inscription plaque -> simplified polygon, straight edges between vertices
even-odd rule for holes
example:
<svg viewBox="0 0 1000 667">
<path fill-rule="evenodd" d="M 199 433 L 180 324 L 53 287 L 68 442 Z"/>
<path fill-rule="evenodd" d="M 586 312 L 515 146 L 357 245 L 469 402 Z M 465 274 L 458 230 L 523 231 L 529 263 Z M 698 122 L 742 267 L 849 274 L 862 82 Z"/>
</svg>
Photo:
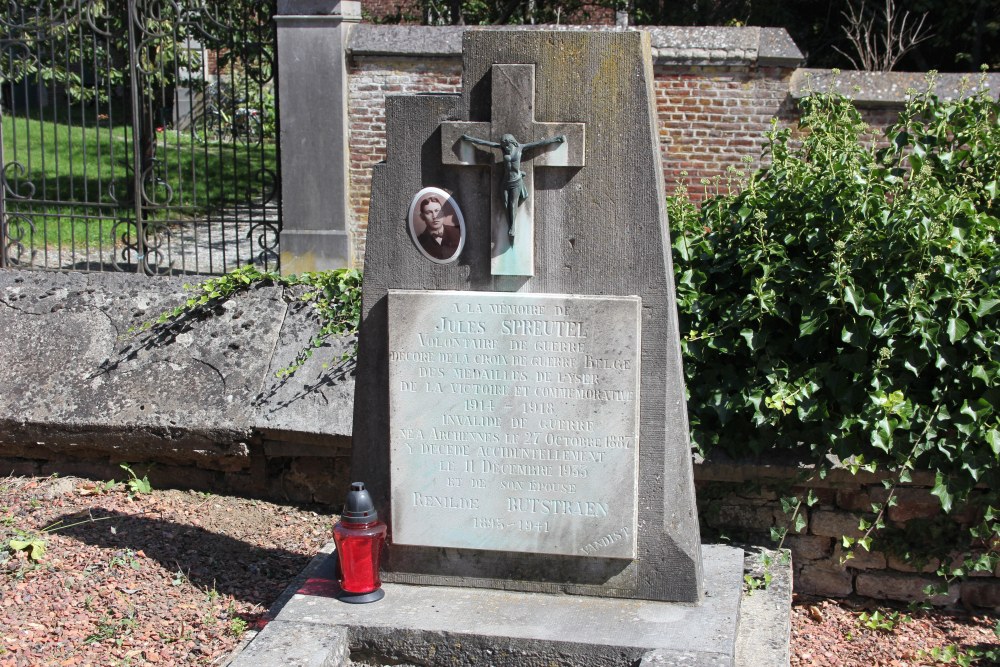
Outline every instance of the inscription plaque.
<svg viewBox="0 0 1000 667">
<path fill-rule="evenodd" d="M 388 290 L 391 499 L 392 542 L 412 545 L 630 559 L 636 556 L 641 300 L 637 297 L 611 297 L 477 292 Z"/>
</svg>

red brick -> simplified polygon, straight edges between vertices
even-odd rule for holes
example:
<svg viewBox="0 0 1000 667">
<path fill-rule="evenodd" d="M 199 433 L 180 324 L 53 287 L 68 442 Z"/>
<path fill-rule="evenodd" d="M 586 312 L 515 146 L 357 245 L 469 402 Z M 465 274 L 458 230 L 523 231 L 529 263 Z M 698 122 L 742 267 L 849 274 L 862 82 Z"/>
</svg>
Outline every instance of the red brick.
<svg viewBox="0 0 1000 667">
<path fill-rule="evenodd" d="M 880 570 L 885 569 L 887 562 L 886 556 L 881 552 L 876 551 L 870 552 L 861 547 L 856 547 L 851 550 L 852 557 L 845 560 L 847 553 L 843 548 L 842 543 L 838 543 L 834 549 L 832 560 L 849 568 L 858 569 L 869 569 Z"/>
<path fill-rule="evenodd" d="M 872 506 L 873 503 L 884 503 L 888 495 L 888 491 L 881 487 L 869 487 L 865 489 L 838 490 L 836 494 L 836 504 L 841 508 L 853 512 L 860 512 L 869 513 L 873 511 Z"/>
<path fill-rule="evenodd" d="M 853 575 L 845 569 L 826 563 L 808 563 L 796 569 L 794 580 L 794 592 L 831 597 L 845 597 L 853 594 Z"/>
<path fill-rule="evenodd" d="M 987 580 L 979 579 L 962 582 L 960 589 L 960 598 L 964 604 L 975 607 L 990 608 L 996 611 L 1000 611 L 1000 580 L 991 578 Z"/>
<path fill-rule="evenodd" d="M 765 531 L 779 524 L 777 514 L 781 513 L 775 507 L 768 505 L 745 503 L 727 503 L 719 506 L 716 514 L 718 525 L 722 527 L 728 527 L 748 530 Z"/>
<path fill-rule="evenodd" d="M 946 594 L 928 598 L 923 589 L 929 585 L 938 585 L 942 582 L 938 578 L 900 574 L 884 571 L 879 573 L 869 572 L 858 573 L 855 582 L 857 594 L 878 599 L 885 599 L 906 602 L 922 602 L 926 601 L 936 606 L 954 605 L 959 599 L 959 584 L 951 584 Z"/>
<path fill-rule="evenodd" d="M 791 69 L 778 67 L 760 68 L 754 72 L 739 66 L 677 66 L 655 65 L 653 82 L 661 141 L 664 145 L 664 172 L 680 163 L 699 165 L 698 172 L 691 170 L 685 181 L 693 201 L 698 202 L 714 192 L 699 185 L 700 178 L 724 174 L 728 165 L 740 165 L 742 155 L 752 155 L 757 165 L 763 132 L 769 128 L 771 117 L 779 116 L 782 124 L 795 126 L 797 111 L 785 103 Z M 351 201 L 354 218 L 355 250 L 363 249 L 364 239 L 360 234 L 367 216 L 367 202 L 370 196 L 371 166 L 383 158 L 385 153 L 384 99 L 387 93 L 439 92 L 456 94 L 460 92 L 461 72 L 458 60 L 415 62 L 400 58 L 388 59 L 373 57 L 354 60 L 349 73 L 350 96 L 349 113 L 352 153 L 359 153 L 361 145 L 373 149 L 368 158 L 352 154 L 350 175 Z M 868 109 L 862 114 L 873 126 L 873 132 L 895 119 L 895 111 Z M 672 186 L 680 179 L 676 174 L 668 182 Z"/>
<path fill-rule="evenodd" d="M 926 489 L 906 488 L 896 489 L 896 504 L 888 509 L 888 516 L 892 521 L 903 522 L 916 518 L 930 518 L 940 515 L 942 511 L 940 500 Z"/>
<path fill-rule="evenodd" d="M 844 536 L 859 537 L 864 533 L 858 529 L 860 516 L 854 513 L 820 510 L 812 513 L 812 519 L 810 532 L 815 535 L 819 535 L 839 539 Z"/>
<path fill-rule="evenodd" d="M 902 557 L 892 554 L 887 557 L 887 564 L 889 568 L 900 572 L 913 573 L 934 573 L 940 565 L 940 561 L 936 558 L 930 558 L 925 561 L 923 565 L 918 567 L 916 562 L 910 563 L 905 561 Z"/>
<path fill-rule="evenodd" d="M 0 470 L 3 470 L 5 475 L 18 476 L 35 476 L 40 474 L 40 462 L 32 460 L 24 459 L 13 457 L 0 457 Z"/>
<path fill-rule="evenodd" d="M 790 535 L 785 538 L 784 545 L 791 551 L 793 562 L 798 565 L 806 561 L 826 559 L 830 557 L 832 550 L 833 542 L 832 538 L 808 535 Z"/>
</svg>

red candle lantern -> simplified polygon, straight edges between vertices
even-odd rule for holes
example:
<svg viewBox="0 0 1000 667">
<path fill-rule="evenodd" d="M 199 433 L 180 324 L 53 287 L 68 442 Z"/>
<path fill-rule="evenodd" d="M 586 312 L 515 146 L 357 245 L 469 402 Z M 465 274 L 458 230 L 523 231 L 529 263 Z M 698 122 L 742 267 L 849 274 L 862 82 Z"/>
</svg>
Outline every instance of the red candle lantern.
<svg viewBox="0 0 1000 667">
<path fill-rule="evenodd" d="M 379 571 L 381 554 L 388 526 L 379 521 L 370 496 L 363 482 L 353 482 L 348 493 L 341 519 L 334 527 L 334 535 L 339 563 L 339 583 L 346 595 L 340 595 L 339 600 L 351 603 L 364 603 L 377 601 L 384 597 Z"/>
</svg>

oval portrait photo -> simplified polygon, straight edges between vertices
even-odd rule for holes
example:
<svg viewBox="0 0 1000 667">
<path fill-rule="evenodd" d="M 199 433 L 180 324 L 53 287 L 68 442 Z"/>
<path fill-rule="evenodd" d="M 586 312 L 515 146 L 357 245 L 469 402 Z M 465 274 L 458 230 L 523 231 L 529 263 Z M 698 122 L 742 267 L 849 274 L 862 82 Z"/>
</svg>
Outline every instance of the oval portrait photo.
<svg viewBox="0 0 1000 667">
<path fill-rule="evenodd" d="M 419 191 L 413 198 L 408 215 L 409 230 L 416 246 L 425 257 L 437 263 L 447 263 L 457 260 L 465 243 L 466 229 L 464 219 L 456 201 L 444 190 L 434 187 L 427 187 Z"/>
</svg>

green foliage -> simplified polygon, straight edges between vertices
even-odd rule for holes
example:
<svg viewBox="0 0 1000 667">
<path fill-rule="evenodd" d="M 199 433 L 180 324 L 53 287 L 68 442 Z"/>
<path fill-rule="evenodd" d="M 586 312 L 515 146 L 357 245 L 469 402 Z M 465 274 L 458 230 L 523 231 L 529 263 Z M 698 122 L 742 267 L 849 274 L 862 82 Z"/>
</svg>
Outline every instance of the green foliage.
<svg viewBox="0 0 1000 667">
<path fill-rule="evenodd" d="M 205 117 L 196 121 L 197 128 L 206 130 L 203 138 L 206 143 L 211 139 L 219 139 L 257 142 L 262 138 L 274 141 L 277 135 L 277 117 L 276 100 L 273 80 L 259 81 L 252 71 L 248 73 L 241 69 L 238 62 L 232 63 L 237 67 L 229 77 L 208 86 L 205 92 L 206 102 L 203 112 Z M 254 117 L 240 115 L 254 110 L 258 114 Z"/>
<path fill-rule="evenodd" d="M 355 269 L 340 269 L 338 270 L 306 273 L 281 278 L 287 285 L 305 285 L 313 288 L 301 296 L 302 301 L 311 303 L 320 320 L 320 328 L 311 338 L 309 347 L 299 352 L 294 361 L 287 367 L 278 371 L 278 377 L 287 377 L 300 368 L 324 342 L 330 336 L 347 336 L 356 334 L 360 323 L 361 307 L 361 292 L 362 274 Z M 353 348 L 343 356 L 349 358 L 354 356 L 357 349 Z"/>
<path fill-rule="evenodd" d="M 183 304 L 160 314 L 154 322 L 146 322 L 140 328 L 145 331 L 156 325 L 168 325 L 180 319 L 191 315 L 226 300 L 238 292 L 245 291 L 257 283 L 272 284 L 281 278 L 275 273 L 262 271 L 251 265 L 234 270 L 222 276 L 208 279 L 195 285 L 185 284 L 184 288 L 190 295 Z"/>
<path fill-rule="evenodd" d="M 118 486 L 119 482 L 113 479 L 112 480 L 92 482 L 86 483 L 77 489 L 78 493 L 83 496 L 94 495 L 104 495 L 112 491 Z"/>
<path fill-rule="evenodd" d="M 227 628 L 230 635 L 237 639 L 239 639 L 246 631 L 248 627 L 247 621 L 242 618 L 237 617 L 231 619 Z"/>
<path fill-rule="evenodd" d="M 234 270 L 222 276 L 208 279 L 196 285 L 184 285 L 191 295 L 184 303 L 159 315 L 155 322 L 147 322 L 141 328 L 145 330 L 155 326 L 169 326 L 181 320 L 208 311 L 237 293 L 259 284 L 265 285 L 276 284 L 288 287 L 303 286 L 308 288 L 300 297 L 301 301 L 310 304 L 318 320 L 318 327 L 306 348 L 300 351 L 289 366 L 276 372 L 279 377 L 288 377 L 301 367 L 330 336 L 350 336 L 357 333 L 360 320 L 362 275 L 357 269 L 340 269 L 283 276 L 275 272 L 264 272 L 253 266 L 246 266 Z M 353 357 L 357 349 L 353 348 L 344 354 L 344 359 Z"/>
<path fill-rule="evenodd" d="M 758 590 L 766 590 L 772 581 L 773 576 L 770 571 L 765 571 L 760 577 L 749 573 L 744 575 L 744 586 L 747 593 L 750 594 Z"/>
<path fill-rule="evenodd" d="M 761 553 L 760 563 L 760 567 L 744 574 L 744 589 L 749 595 L 759 590 L 766 590 L 771 584 L 773 580 L 773 576 L 772 569 L 777 562 L 786 567 L 790 561 L 790 552 L 786 550 L 781 550 L 776 558 L 772 553 L 767 552 Z"/>
<path fill-rule="evenodd" d="M 277 138 L 278 130 L 278 123 L 276 103 L 276 97 L 273 86 L 262 87 L 259 99 L 261 106 L 260 113 L 261 111 L 262 134 L 264 138 L 273 140 Z"/>
<path fill-rule="evenodd" d="M 772 539 L 780 550 L 790 529 L 793 533 L 801 533 L 808 526 L 803 506 L 811 507 L 820 502 L 810 487 L 803 498 L 796 495 L 780 497 L 779 501 L 783 512 L 788 518 L 788 525 L 772 527 L 769 532 Z"/>
<path fill-rule="evenodd" d="M 84 639 L 84 644 L 91 644 L 111 641 L 118 647 L 122 646 L 125 640 L 140 624 L 134 606 L 129 606 L 125 614 L 105 613 L 97 623 L 94 632 Z"/>
<path fill-rule="evenodd" d="M 11 535 L 0 541 L 0 563 L 5 559 L 7 553 L 13 554 L 19 552 L 24 552 L 31 563 L 38 563 L 42 561 L 47 548 L 45 536 L 51 533 L 84 524 L 109 519 L 109 517 L 94 518 L 90 516 L 86 519 L 67 525 L 61 520 L 40 529 L 27 529 L 16 526 L 16 522 L 13 516 L 0 517 L 0 526 L 11 529 Z M 4 511 L 8 511 L 8 508 L 0 508 Z"/>
<path fill-rule="evenodd" d="M 179 566 L 177 572 L 172 576 L 171 581 L 171 585 L 174 587 L 178 587 L 185 584 L 190 583 L 188 576 Z"/>
<path fill-rule="evenodd" d="M 602 9 L 627 11 L 632 24 L 671 26 L 761 26 L 785 28 L 803 53 L 807 54 L 809 67 L 848 66 L 849 62 L 835 47 L 846 50 L 850 48 L 846 35 L 848 0 L 799 0 L 793 3 L 782 0 L 723 0 L 680 2 L 673 0 L 594 0 L 584 3 L 579 0 L 508 0 L 497 4 L 480 0 L 418 0 L 413 3 L 388 3 L 396 12 L 372 15 L 369 3 L 363 5 L 364 21 L 378 23 L 422 22 L 429 24 L 545 23 L 592 23 L 598 16 L 602 21 L 607 15 Z M 920 45 L 902 61 L 901 71 L 923 71 L 931 67 L 951 71 L 968 71 L 982 64 L 1000 65 L 1000 25 L 995 12 L 984 11 L 986 0 L 911 0 L 895 3 L 899 11 L 910 10 L 912 22 L 927 12 L 927 24 L 934 27 L 930 40 Z M 868 11 L 882 7 L 882 2 L 855 2 Z M 885 30 L 884 22 L 878 22 L 874 34 L 882 35 Z"/>
<path fill-rule="evenodd" d="M 860 612 L 858 619 L 860 624 L 867 629 L 885 632 L 892 632 L 899 624 L 913 620 L 909 615 L 902 614 L 898 611 L 884 612 L 880 610 L 876 610 L 870 613 L 866 612 Z"/>
<path fill-rule="evenodd" d="M 115 552 L 109 562 L 109 567 L 130 568 L 134 570 L 139 570 L 142 568 L 141 561 L 139 561 L 137 553 L 131 549 L 126 549 Z"/>
<path fill-rule="evenodd" d="M 1000 648 L 992 647 L 961 647 L 953 644 L 940 647 L 934 647 L 928 650 L 919 650 L 916 656 L 920 659 L 928 659 L 933 660 L 933 664 L 939 664 L 956 665 L 960 667 L 970 667 L 974 665 L 991 665 L 1000 664 Z M 1000 631 L 994 627 L 994 634 L 1000 639 Z"/>
<path fill-rule="evenodd" d="M 15 536 L 8 539 L 6 546 L 11 552 L 23 551 L 27 554 L 29 561 L 38 562 L 42 560 L 47 547 L 45 542 L 40 535 L 26 531 L 15 530 Z"/>
<path fill-rule="evenodd" d="M 848 8 L 847 0 L 801 0 L 791 3 L 780 0 L 714 0 L 710 2 L 676 2 L 669 0 L 632 0 L 627 3 L 633 22 L 660 25 L 738 25 L 784 27 L 808 59 L 808 67 L 846 66 L 848 61 L 833 48 L 849 49 L 844 31 L 848 18 L 842 12 Z M 901 71 L 922 71 L 932 67 L 955 71 L 967 71 L 984 63 L 997 64 L 1000 60 L 997 37 L 1000 33 L 1000 24 L 992 14 L 982 12 L 983 4 L 975 0 L 946 1 L 942 0 L 921 0 L 917 2 L 895 2 L 898 11 L 910 10 L 912 22 L 927 11 L 927 24 L 934 27 L 931 40 L 917 47 L 912 55 L 904 59 Z M 854 2 L 868 11 L 883 7 L 884 2 Z M 881 36 L 885 31 L 885 22 L 878 22 L 874 33 Z M 620 0 L 600 0 L 606 5 Z"/>
<path fill-rule="evenodd" d="M 119 466 L 128 473 L 129 478 L 125 483 L 129 491 L 129 497 L 134 498 L 140 495 L 149 494 L 152 492 L 152 487 L 146 474 L 140 479 L 128 464 L 123 463 Z"/>
<path fill-rule="evenodd" d="M 3 36 L 16 46 L 0 53 L 0 84 L 23 81 L 27 76 L 36 76 L 42 83 L 59 83 L 73 100 L 106 99 L 110 90 L 130 83 L 128 61 L 130 21 L 145 37 L 134 58 L 142 74 L 144 96 L 151 98 L 174 82 L 173 72 L 178 69 L 197 71 L 204 65 L 200 51 L 189 47 L 193 37 L 207 48 L 219 51 L 219 69 L 230 67 L 233 56 L 226 47 L 260 39 L 261 33 L 269 33 L 275 6 L 270 0 L 211 0 L 203 5 L 193 21 L 192 8 L 182 3 L 127 3 L 120 0 L 93 0 L 78 8 L 75 3 L 51 3 L 40 0 L 26 0 L 20 13 L 14 5 Z M 86 81 L 80 63 L 92 63 L 104 70 L 102 85 L 96 86 Z M 267 59 L 258 54 L 245 65 L 256 75 Z M 197 83 L 197 79 L 189 79 L 187 83 Z"/>
<path fill-rule="evenodd" d="M 990 504 L 985 510 L 979 522 L 969 527 L 967 540 L 971 543 L 963 552 L 964 556 L 959 564 L 955 565 L 951 558 L 941 557 L 942 564 L 936 573 L 943 578 L 946 584 L 956 579 L 960 579 L 975 573 L 992 573 L 1000 563 L 1000 513 Z"/>
<path fill-rule="evenodd" d="M 26 162 L 24 174 L 15 169 L 8 170 L 8 185 L 16 194 L 65 204 L 58 206 L 20 203 L 16 197 L 7 197 L 8 212 L 27 212 L 36 225 L 34 240 L 36 245 L 64 243 L 70 238 L 92 245 L 112 246 L 117 239 L 113 236 L 113 222 L 122 214 L 121 207 L 133 206 L 126 195 L 132 177 L 124 147 L 132 143 L 132 129 L 126 126 L 98 127 L 95 110 L 86 108 L 77 117 L 62 111 L 46 111 L 34 117 L 4 115 L 0 120 L 0 131 L 5 157 Z M 233 183 L 257 183 L 261 173 L 274 173 L 277 169 L 277 149 L 274 143 L 265 142 L 259 149 L 240 151 L 238 160 L 234 160 L 232 143 L 196 141 L 190 133 L 168 130 L 157 135 L 163 141 L 157 152 L 160 175 L 170 183 L 173 193 L 171 205 L 182 208 L 185 216 L 206 216 L 246 197 L 233 191 Z M 152 211 L 152 220 L 176 217 L 179 212 Z M 262 109 L 265 133 L 273 118 L 273 109 Z M 92 218 L 98 209 L 106 212 L 103 224 L 96 224 Z"/>
<path fill-rule="evenodd" d="M 560 23 L 587 21 L 591 15 L 591 11 L 603 5 L 614 3 L 624 6 L 621 0 L 605 0 L 595 3 L 586 3 L 579 0 L 515 0 L 499 3 L 476 0 L 419 0 L 411 7 L 419 11 L 419 16 L 405 13 L 402 8 L 397 9 L 397 15 L 377 17 L 378 22 L 388 23 L 417 20 L 429 25 L 463 24 L 476 25 L 499 24 L 529 24 Z"/>
<path fill-rule="evenodd" d="M 853 470 L 895 469 L 903 482 L 915 467 L 936 471 L 935 492 L 946 511 L 978 482 L 998 488 L 1000 465 L 1000 264 L 994 256 L 1000 223 L 1000 105 L 986 91 L 955 101 L 941 101 L 930 93 L 912 94 L 900 118 L 879 143 L 865 138 L 872 132 L 849 99 L 833 94 L 814 94 L 802 100 L 801 137 L 775 125 L 769 133 L 763 161 L 771 165 L 751 175 L 741 191 L 720 194 L 697 208 L 681 193 L 667 200 L 675 233 L 678 302 L 681 315 L 693 438 L 702 452 L 718 447 L 738 457 L 776 449 L 811 451 L 818 460 L 833 452 Z"/>
</svg>

